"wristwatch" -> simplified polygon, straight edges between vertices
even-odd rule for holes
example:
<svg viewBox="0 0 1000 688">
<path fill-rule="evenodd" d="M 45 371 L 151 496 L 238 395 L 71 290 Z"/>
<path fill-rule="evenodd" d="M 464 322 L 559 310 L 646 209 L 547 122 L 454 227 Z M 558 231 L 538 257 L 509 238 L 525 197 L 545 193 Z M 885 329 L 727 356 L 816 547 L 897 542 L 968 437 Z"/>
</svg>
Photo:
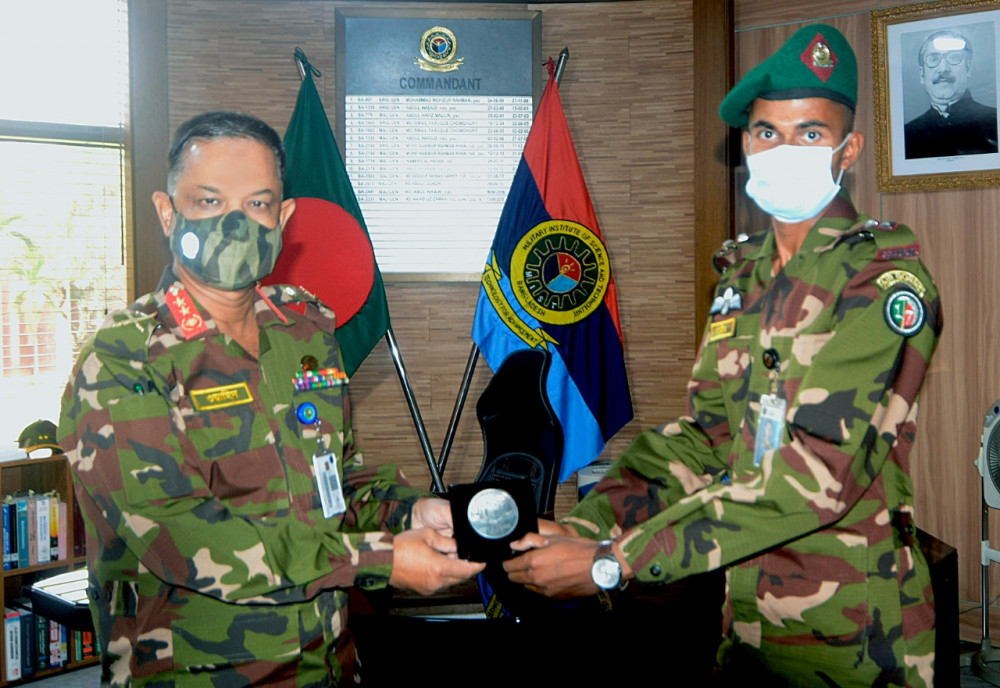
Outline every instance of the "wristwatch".
<svg viewBox="0 0 1000 688">
<path fill-rule="evenodd" d="M 608 590 L 618 588 L 622 581 L 622 568 L 613 551 L 613 540 L 603 540 L 598 545 L 591 569 L 591 576 L 594 583 L 601 589 Z"/>
</svg>

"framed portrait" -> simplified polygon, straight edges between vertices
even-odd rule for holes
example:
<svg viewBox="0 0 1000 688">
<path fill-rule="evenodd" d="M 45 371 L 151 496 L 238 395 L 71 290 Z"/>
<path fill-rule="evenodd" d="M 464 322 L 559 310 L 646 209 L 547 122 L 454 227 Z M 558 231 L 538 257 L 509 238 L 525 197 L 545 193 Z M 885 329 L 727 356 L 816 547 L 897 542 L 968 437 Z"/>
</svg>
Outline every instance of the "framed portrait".
<svg viewBox="0 0 1000 688">
<path fill-rule="evenodd" d="M 872 12 L 872 38 L 878 191 L 897 191 L 984 187 L 1000 184 L 1000 150 L 998 146 L 997 97 L 1000 81 L 997 59 L 1000 36 L 1000 0 L 945 0 Z"/>
</svg>

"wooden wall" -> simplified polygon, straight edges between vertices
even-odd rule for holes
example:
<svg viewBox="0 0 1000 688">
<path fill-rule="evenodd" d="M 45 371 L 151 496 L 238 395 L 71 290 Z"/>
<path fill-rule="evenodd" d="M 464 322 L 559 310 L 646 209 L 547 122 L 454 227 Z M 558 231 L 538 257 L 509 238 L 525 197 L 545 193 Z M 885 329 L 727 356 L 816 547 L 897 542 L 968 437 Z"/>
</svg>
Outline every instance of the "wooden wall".
<svg viewBox="0 0 1000 688">
<path fill-rule="evenodd" d="M 922 258 L 934 276 L 944 304 L 945 329 L 922 393 L 918 437 L 913 454 L 918 525 L 959 549 L 960 599 L 980 601 L 980 481 L 975 466 L 986 408 L 1000 396 L 1000 364 L 997 353 L 1000 330 L 1000 300 L 995 297 L 990 279 L 1000 258 L 1000 238 L 995 219 L 1000 208 L 1000 189 L 889 193 L 876 192 L 871 59 L 871 10 L 913 3 L 844 0 L 836 5 L 836 17 L 827 6 L 771 0 L 735 0 L 735 45 L 737 78 L 776 49 L 804 23 L 821 21 L 838 27 L 855 47 L 860 73 L 857 128 L 868 135 L 864 155 L 846 182 L 858 209 L 870 215 L 907 223 L 915 229 L 922 244 Z M 737 194 L 737 215 L 752 218 L 742 194 Z M 996 594 L 1000 578 L 994 565 L 991 587 Z M 994 533 L 1000 533 L 1000 519 L 995 516 L 990 525 Z"/>
<path fill-rule="evenodd" d="M 617 284 L 636 418 L 611 443 L 605 455 L 615 456 L 638 431 L 682 413 L 695 342 L 693 175 L 694 164 L 692 2 L 645 0 L 635 2 L 503 5 L 494 7 L 542 10 L 543 56 L 556 56 L 565 45 L 572 51 L 561 86 L 563 104 L 611 258 Z M 168 0 L 167 41 L 171 130 L 190 116 L 209 109 L 239 109 L 261 116 L 283 133 L 291 114 L 300 81 L 291 53 L 299 45 L 324 76 L 317 83 L 331 122 L 335 112 L 335 2 L 263 0 Z M 479 283 L 389 282 L 387 288 L 393 326 L 435 449 L 441 446 L 471 345 L 470 332 Z M 430 484 L 419 447 L 388 352 L 379 346 L 351 382 L 356 429 L 369 461 L 397 461 L 417 484 Z M 473 403 L 490 376 L 481 360 L 445 477 L 446 482 L 471 481 L 481 464 L 482 446 Z M 565 511 L 572 500 L 572 490 L 562 489 L 556 511 Z M 140 228 L 139 235 L 157 236 L 159 232 Z"/>
</svg>

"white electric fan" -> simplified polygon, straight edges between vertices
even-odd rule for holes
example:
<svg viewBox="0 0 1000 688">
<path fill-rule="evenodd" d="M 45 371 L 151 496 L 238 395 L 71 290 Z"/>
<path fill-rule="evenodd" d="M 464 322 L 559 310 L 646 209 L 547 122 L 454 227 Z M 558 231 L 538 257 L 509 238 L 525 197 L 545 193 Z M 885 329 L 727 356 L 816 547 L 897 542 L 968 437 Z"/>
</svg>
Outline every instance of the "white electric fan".
<svg viewBox="0 0 1000 688">
<path fill-rule="evenodd" d="M 989 632 L 989 562 L 1000 563 L 1000 550 L 994 549 L 990 546 L 988 527 L 989 508 L 1000 509 L 1000 399 L 990 407 L 986 414 L 980 452 L 976 464 L 982 479 L 982 535 L 981 552 L 982 574 L 982 639 L 980 649 L 974 656 L 972 662 L 973 672 L 984 680 L 995 686 L 1000 686 L 1000 670 L 996 666 L 1000 661 L 1000 650 L 992 649 Z"/>
</svg>

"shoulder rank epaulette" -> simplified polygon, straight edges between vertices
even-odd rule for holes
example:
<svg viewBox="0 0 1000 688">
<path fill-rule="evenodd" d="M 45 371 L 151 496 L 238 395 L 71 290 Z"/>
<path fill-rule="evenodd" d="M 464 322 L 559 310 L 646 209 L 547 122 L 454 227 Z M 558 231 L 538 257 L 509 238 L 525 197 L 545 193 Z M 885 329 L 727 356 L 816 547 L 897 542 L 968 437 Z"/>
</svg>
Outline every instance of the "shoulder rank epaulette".
<svg viewBox="0 0 1000 688">
<path fill-rule="evenodd" d="M 916 259 L 920 257 L 920 245 L 911 229 L 906 225 L 895 222 L 868 220 L 877 245 L 876 261 L 886 261 Z"/>
<path fill-rule="evenodd" d="M 143 361 L 147 360 L 147 347 L 149 341 L 159 324 L 156 313 L 137 309 L 140 304 L 133 304 L 128 308 L 109 314 L 94 336 L 94 343 L 99 350 L 116 352 L 117 355 L 134 360 Z"/>
<path fill-rule="evenodd" d="M 324 302 L 311 292 L 302 286 L 285 285 L 265 287 L 274 302 L 286 306 L 300 315 L 306 316 L 312 305 L 312 311 L 319 314 L 324 320 L 335 321 L 334 312 Z M 271 289 L 276 290 L 272 295 Z"/>
<path fill-rule="evenodd" d="M 744 233 L 740 233 L 735 240 L 729 239 L 724 241 L 722 247 L 715 252 L 712 261 L 713 267 L 718 274 L 722 275 L 731 267 L 742 260 L 747 250 L 759 244 L 763 235 L 756 235 L 750 236 Z"/>
</svg>

